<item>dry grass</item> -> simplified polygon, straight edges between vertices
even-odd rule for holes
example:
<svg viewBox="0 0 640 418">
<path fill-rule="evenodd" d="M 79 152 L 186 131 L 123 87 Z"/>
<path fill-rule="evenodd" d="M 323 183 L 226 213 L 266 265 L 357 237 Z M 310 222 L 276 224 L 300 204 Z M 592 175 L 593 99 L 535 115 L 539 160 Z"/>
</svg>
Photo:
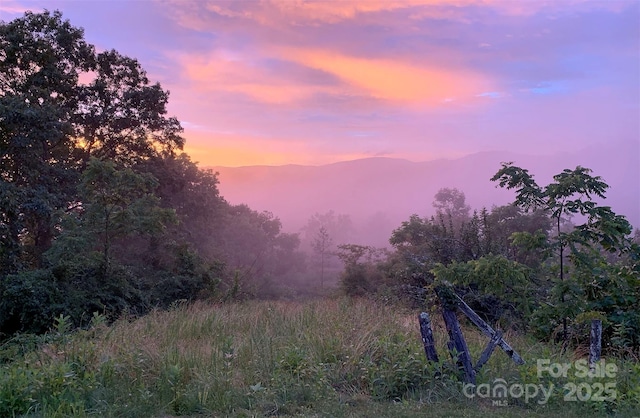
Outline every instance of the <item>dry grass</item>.
<svg viewBox="0 0 640 418">
<path fill-rule="evenodd" d="M 470 400 L 465 398 L 450 366 L 426 364 L 420 339 L 417 312 L 368 300 L 327 299 L 310 302 L 249 302 L 213 305 L 201 302 L 167 311 L 156 311 L 136 320 L 123 319 L 107 327 L 103 325 L 59 340 L 3 368 L 11 375 L 12 393 L 19 393 L 22 388 L 30 388 L 29 412 L 45 416 L 229 416 L 414 416 L 428 413 L 432 416 L 553 416 L 585 416 L 585 405 L 554 403 L 553 408 L 530 404 L 507 408 L 495 407 L 485 400 Z M 519 379 L 532 378 L 531 364 L 520 369 L 497 349 L 479 375 L 479 384 L 500 377 Z M 505 337 L 525 359 L 546 358 L 563 359 L 558 350 L 508 332 Z M 433 326 L 437 348 L 443 362 L 450 361 L 446 349 L 447 333 L 439 317 L 433 317 Z M 473 328 L 465 327 L 464 333 L 474 359 L 484 348 L 489 339 Z M 27 379 L 19 386 L 25 371 L 48 376 L 37 388 Z M 21 398 L 15 394 L 16 406 Z"/>
</svg>

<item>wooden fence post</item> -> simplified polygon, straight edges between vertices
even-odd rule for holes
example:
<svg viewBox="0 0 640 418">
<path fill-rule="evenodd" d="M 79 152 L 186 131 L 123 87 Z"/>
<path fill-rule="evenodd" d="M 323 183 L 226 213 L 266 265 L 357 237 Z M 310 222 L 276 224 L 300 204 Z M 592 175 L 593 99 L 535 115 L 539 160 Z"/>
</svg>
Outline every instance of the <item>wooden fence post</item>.
<svg viewBox="0 0 640 418">
<path fill-rule="evenodd" d="M 601 345 L 602 325 L 602 321 L 594 318 L 591 322 L 590 341 L 589 366 L 590 371 L 592 372 L 595 370 L 596 364 L 600 359 L 601 353 Z"/>
<path fill-rule="evenodd" d="M 502 332 L 498 330 L 490 340 L 488 344 L 485 349 L 480 356 L 476 364 L 474 369 L 478 372 L 481 368 L 489 359 L 495 348 L 499 342 L 502 338 Z"/>
<path fill-rule="evenodd" d="M 439 361 L 436 349 L 429 315 L 425 311 L 419 314 L 420 331 L 421 331 L 422 340 L 427 360 L 434 362 L 438 362 Z"/>
<path fill-rule="evenodd" d="M 456 295 L 459 302 L 458 306 L 475 325 L 486 335 L 493 339 L 496 333 L 496 331 L 474 312 L 460 297 Z M 521 357 L 507 342 L 500 338 L 497 344 L 516 364 L 521 365 L 525 364 L 525 362 Z"/>
<path fill-rule="evenodd" d="M 470 383 L 475 385 L 476 381 L 475 376 L 475 372 L 472 365 L 469 351 L 458 321 L 455 313 L 456 312 L 443 307 L 443 316 L 450 340 L 448 346 L 459 367 L 464 371 L 464 379 L 466 383 Z"/>
</svg>

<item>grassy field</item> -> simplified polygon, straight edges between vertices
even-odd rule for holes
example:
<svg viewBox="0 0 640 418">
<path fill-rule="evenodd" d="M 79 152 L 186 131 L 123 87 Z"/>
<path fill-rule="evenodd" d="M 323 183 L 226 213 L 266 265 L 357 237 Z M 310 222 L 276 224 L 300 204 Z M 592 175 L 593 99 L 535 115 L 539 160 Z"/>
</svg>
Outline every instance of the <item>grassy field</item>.
<svg viewBox="0 0 640 418">
<path fill-rule="evenodd" d="M 95 316 L 92 329 L 70 333 L 63 318 L 58 318 L 50 334 L 43 337 L 22 336 L 2 345 L 0 349 L 0 416 L 66 417 L 77 416 L 124 417 L 223 416 L 241 417 L 278 416 L 343 417 L 526 417 L 640 416 L 640 366 L 630 361 L 607 359 L 618 367 L 615 376 L 579 379 L 574 373 L 554 378 L 547 373 L 538 376 L 536 359 L 547 359 L 552 363 L 573 363 L 578 354 L 561 355 L 559 349 L 508 332 L 505 338 L 528 362 L 519 368 L 498 349 L 479 374 L 477 391 L 464 391 L 445 348 L 447 337 L 443 326 L 436 318 L 434 331 L 442 364 L 427 364 L 421 342 L 416 311 L 366 300 L 326 299 L 311 302 L 249 302 L 212 305 L 200 303 L 152 313 L 136 320 L 122 319 L 107 327 L 100 316 Z M 474 359 L 478 358 L 488 340 L 472 327 L 463 328 Z M 515 387 L 555 386 L 545 403 L 541 395 L 527 399 Z M 499 382 L 502 378 L 513 392 L 505 398 L 482 396 L 479 387 L 494 388 Z M 599 383 L 615 389 L 615 401 L 586 400 L 588 394 L 595 399 Z M 577 401 L 566 401 L 564 385 L 575 385 Z"/>
</svg>

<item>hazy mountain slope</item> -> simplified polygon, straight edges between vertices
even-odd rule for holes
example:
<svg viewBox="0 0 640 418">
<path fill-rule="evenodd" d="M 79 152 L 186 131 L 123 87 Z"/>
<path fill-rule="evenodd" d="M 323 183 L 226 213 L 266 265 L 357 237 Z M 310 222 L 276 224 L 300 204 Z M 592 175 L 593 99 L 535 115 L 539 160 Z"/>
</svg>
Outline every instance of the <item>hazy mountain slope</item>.
<svg viewBox="0 0 640 418">
<path fill-rule="evenodd" d="M 323 213 L 332 210 L 340 214 L 349 214 L 361 233 L 360 242 L 384 244 L 393 229 L 412 214 L 429 215 L 433 213 L 431 203 L 436 192 L 443 187 L 456 187 L 464 192 L 471 207 L 476 209 L 509 203 L 513 198 L 513 192 L 500 189 L 489 180 L 499 168 L 502 161 L 513 161 L 518 165 L 529 170 L 540 184 L 547 184 L 557 172 L 580 165 L 591 168 L 611 186 L 606 203 L 619 213 L 626 215 L 634 226 L 640 226 L 640 156 L 637 144 L 603 149 L 586 149 L 570 154 L 540 157 L 503 152 L 483 152 L 452 160 L 437 160 L 417 163 L 399 159 L 371 158 L 319 166 L 288 165 L 284 166 L 213 167 L 220 174 L 220 193 L 232 204 L 247 203 L 252 209 L 271 211 L 282 220 L 285 230 L 297 232 L 315 212 Z"/>
</svg>

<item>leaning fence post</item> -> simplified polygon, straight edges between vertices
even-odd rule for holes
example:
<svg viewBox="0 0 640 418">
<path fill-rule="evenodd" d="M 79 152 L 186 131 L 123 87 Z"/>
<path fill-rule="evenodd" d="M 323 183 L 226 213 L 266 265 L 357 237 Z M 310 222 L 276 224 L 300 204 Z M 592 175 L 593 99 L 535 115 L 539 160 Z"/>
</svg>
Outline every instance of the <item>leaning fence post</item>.
<svg viewBox="0 0 640 418">
<path fill-rule="evenodd" d="M 488 344 L 485 349 L 480 356 L 476 364 L 475 369 L 477 373 L 481 368 L 489 359 L 495 348 L 498 344 L 502 337 L 502 333 L 499 329 L 491 338 Z"/>
<path fill-rule="evenodd" d="M 591 321 L 590 342 L 589 365 L 590 371 L 595 371 L 596 363 L 600 360 L 601 352 L 601 345 L 602 325 L 602 321 L 598 319 L 594 319 Z"/>
<path fill-rule="evenodd" d="M 468 348 L 455 313 L 456 312 L 443 307 L 443 316 L 450 340 L 448 346 L 459 367 L 464 370 L 464 378 L 466 383 L 476 384 L 475 373 L 472 364 Z"/>
<path fill-rule="evenodd" d="M 438 357 L 436 349 L 429 315 L 425 312 L 419 313 L 420 330 L 423 344 L 427 360 L 434 362 L 439 362 Z"/>
<path fill-rule="evenodd" d="M 457 294 L 456 297 L 459 303 L 458 306 L 461 310 L 483 333 L 491 338 L 494 338 L 496 331 L 483 320 L 481 319 L 479 315 L 472 310 Z M 496 344 L 517 364 L 522 365 L 526 363 L 520 356 L 504 339 L 500 338 Z"/>
</svg>

